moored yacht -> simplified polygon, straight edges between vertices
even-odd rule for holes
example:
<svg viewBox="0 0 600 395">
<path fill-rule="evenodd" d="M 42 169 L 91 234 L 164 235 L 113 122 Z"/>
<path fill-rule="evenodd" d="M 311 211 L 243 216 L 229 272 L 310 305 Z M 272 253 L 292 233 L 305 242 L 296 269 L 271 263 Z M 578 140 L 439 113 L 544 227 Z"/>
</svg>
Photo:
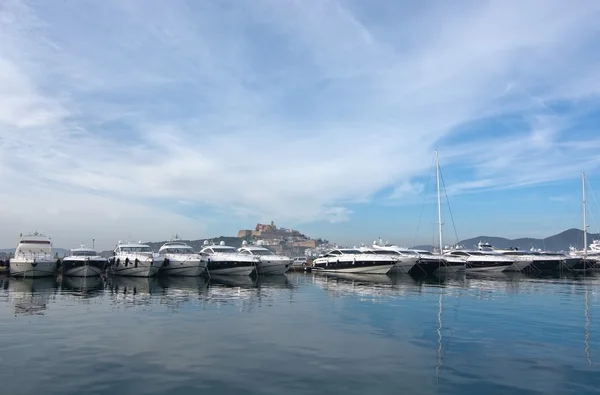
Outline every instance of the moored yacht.
<svg viewBox="0 0 600 395">
<path fill-rule="evenodd" d="M 398 255 L 386 254 L 380 254 L 364 253 L 357 249 L 343 248 L 339 248 L 331 250 L 322 256 L 313 261 L 312 266 L 315 270 L 326 272 L 340 272 L 370 274 L 387 274 L 398 263 L 399 259 Z"/>
<path fill-rule="evenodd" d="M 452 257 L 442 256 L 423 250 L 418 250 L 400 247 L 387 243 L 384 245 L 380 238 L 379 242 L 373 242 L 372 249 L 378 253 L 382 253 L 382 251 L 387 251 L 391 253 L 396 253 L 404 257 L 409 257 L 417 259 L 411 268 L 407 262 L 403 268 L 401 263 L 398 267 L 398 270 L 403 273 L 416 275 L 423 274 L 428 275 L 434 273 L 454 273 L 465 269 L 465 261 L 457 257 Z M 409 271 L 405 271 L 408 267 Z"/>
<path fill-rule="evenodd" d="M 87 248 L 82 244 L 79 248 L 71 249 L 68 256 L 62 259 L 62 273 L 66 276 L 77 276 L 81 277 L 98 276 L 103 272 L 109 260 L 101 256 L 93 249 Z"/>
<path fill-rule="evenodd" d="M 109 272 L 114 275 L 141 277 L 150 277 L 156 275 L 163 264 L 164 258 L 153 252 L 149 246 L 140 242 L 136 243 L 124 242 L 119 241 L 113 252 L 113 256 L 109 260 Z"/>
<path fill-rule="evenodd" d="M 194 251 L 191 246 L 188 245 L 175 236 L 172 240 L 162 245 L 159 250 L 158 254 L 164 258 L 164 263 L 160 270 L 161 272 L 169 275 L 188 276 L 199 276 L 206 270 L 207 262 L 206 258 L 202 255 Z"/>
<path fill-rule="evenodd" d="M 501 254 L 493 252 L 460 249 L 455 249 L 444 252 L 443 256 L 446 257 L 460 258 L 465 260 L 465 268 L 467 272 L 477 272 L 481 271 L 486 272 L 501 272 L 505 270 L 515 262 L 515 260 Z"/>
<path fill-rule="evenodd" d="M 21 236 L 15 251 L 14 257 L 10 259 L 9 265 L 11 275 L 17 277 L 35 277 L 52 276 L 56 274 L 60 260 L 56 257 L 52 255 L 52 244 L 50 238 L 37 232 L 31 234 Z"/>
<path fill-rule="evenodd" d="M 396 264 L 392 269 L 392 273 L 394 272 L 412 275 L 427 275 L 432 273 L 439 268 L 440 262 L 436 262 L 422 259 L 420 255 L 415 251 L 411 250 L 387 243 L 384 246 L 382 242 L 377 243 L 373 242 L 372 248 L 360 247 L 361 252 L 382 255 L 394 255 L 398 260 Z"/>
<path fill-rule="evenodd" d="M 206 239 L 204 245 L 200 253 L 206 257 L 207 261 L 207 271 L 209 274 L 224 275 L 248 276 L 254 273 L 259 261 L 258 257 L 246 254 L 242 254 L 237 251 L 235 247 L 228 246 L 222 241 L 217 245 L 210 245 Z"/>
<path fill-rule="evenodd" d="M 515 248 L 504 250 L 495 248 L 488 243 L 479 241 L 478 246 L 478 250 L 484 252 L 489 252 L 498 253 L 514 259 L 514 263 L 505 269 L 506 272 L 521 272 L 528 273 L 539 272 L 554 271 L 559 269 L 563 260 L 560 256 L 554 256 L 541 253 L 533 248 L 528 251 L 521 251 Z"/>
<path fill-rule="evenodd" d="M 249 245 L 244 241 L 241 248 L 237 250 L 242 254 L 257 257 L 258 259 L 256 270 L 259 275 L 281 275 L 288 271 L 293 262 L 292 258 L 287 256 L 277 255 L 268 249 L 260 246 Z"/>
</svg>

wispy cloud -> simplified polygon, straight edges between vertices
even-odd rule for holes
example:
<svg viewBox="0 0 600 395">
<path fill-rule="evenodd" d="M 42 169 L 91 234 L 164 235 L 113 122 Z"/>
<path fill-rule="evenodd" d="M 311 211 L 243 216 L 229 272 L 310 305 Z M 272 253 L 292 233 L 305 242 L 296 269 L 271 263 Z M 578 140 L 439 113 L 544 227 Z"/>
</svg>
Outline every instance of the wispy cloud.
<svg viewBox="0 0 600 395">
<path fill-rule="evenodd" d="M 2 240 L 44 219 L 52 232 L 59 229 L 47 208 L 60 215 L 62 227 L 76 229 L 94 221 L 94 232 L 106 234 L 143 233 L 156 238 L 173 229 L 195 234 L 218 226 L 207 207 L 249 220 L 274 218 L 280 221 L 342 221 L 352 216 L 348 205 L 371 202 L 380 191 L 388 188 L 396 199 L 420 189 L 415 179 L 429 172 L 433 148 L 438 144 L 446 169 L 469 169 L 452 182 L 456 193 L 502 186 L 532 185 L 575 176 L 583 169 L 599 168 L 595 138 L 574 136 L 567 132 L 581 113 L 553 110 L 554 103 L 577 102 L 589 108 L 600 92 L 597 15 L 600 10 L 599 2 L 527 1 L 518 3 L 495 1 L 426 4 L 346 1 L 263 1 L 244 2 L 122 1 L 49 3 L 8 0 L 0 4 L 0 152 L 3 182 L 9 186 L 3 209 L 12 226 L 3 226 Z M 484 127 L 466 135 L 463 125 L 509 115 L 523 117 L 525 126 L 509 134 Z M 181 214 L 177 202 L 204 212 L 204 221 Z M 12 213 L 18 202 L 27 202 L 30 209 Z M 109 214 L 118 213 L 128 220 L 114 220 Z"/>
</svg>

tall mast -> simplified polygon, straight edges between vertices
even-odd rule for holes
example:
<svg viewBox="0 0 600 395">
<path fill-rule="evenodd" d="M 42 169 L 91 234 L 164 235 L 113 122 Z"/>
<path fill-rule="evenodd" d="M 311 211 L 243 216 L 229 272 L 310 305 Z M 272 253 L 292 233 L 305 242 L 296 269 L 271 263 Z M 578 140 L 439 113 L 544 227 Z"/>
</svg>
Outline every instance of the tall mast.
<svg viewBox="0 0 600 395">
<path fill-rule="evenodd" d="M 587 247 L 588 249 L 587 240 L 587 236 L 586 207 L 586 198 L 585 177 L 585 172 L 582 172 L 582 198 L 583 220 L 583 228 L 584 258 L 587 254 Z"/>
<path fill-rule="evenodd" d="M 438 215 L 438 221 L 439 243 L 439 255 L 443 254 L 442 224 L 441 204 L 440 187 L 440 178 L 439 159 L 438 152 L 436 149 L 435 153 L 436 167 L 437 195 Z"/>
</svg>

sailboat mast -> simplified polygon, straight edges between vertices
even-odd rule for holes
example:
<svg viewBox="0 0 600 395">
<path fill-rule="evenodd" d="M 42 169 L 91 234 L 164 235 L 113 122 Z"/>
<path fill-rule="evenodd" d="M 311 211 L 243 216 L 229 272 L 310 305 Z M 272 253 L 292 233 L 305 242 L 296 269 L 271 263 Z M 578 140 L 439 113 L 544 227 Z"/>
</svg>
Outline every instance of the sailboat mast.
<svg viewBox="0 0 600 395">
<path fill-rule="evenodd" d="M 583 234 L 584 252 L 584 256 L 586 256 L 587 252 L 588 245 L 587 244 L 587 235 L 586 206 L 586 198 L 585 177 L 585 172 L 582 172 L 582 199 L 583 221 Z"/>
<path fill-rule="evenodd" d="M 443 254 L 442 224 L 441 204 L 440 185 L 440 178 L 439 159 L 438 152 L 436 149 L 435 153 L 436 167 L 437 194 L 438 218 L 439 245 L 439 255 Z"/>
</svg>

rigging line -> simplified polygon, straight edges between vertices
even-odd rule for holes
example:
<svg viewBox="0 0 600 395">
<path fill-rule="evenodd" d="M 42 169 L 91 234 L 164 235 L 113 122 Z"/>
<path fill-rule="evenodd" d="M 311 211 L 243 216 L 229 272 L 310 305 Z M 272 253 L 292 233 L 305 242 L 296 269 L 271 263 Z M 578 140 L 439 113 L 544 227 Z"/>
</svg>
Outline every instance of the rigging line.
<svg viewBox="0 0 600 395">
<path fill-rule="evenodd" d="M 442 172 L 440 167 L 440 180 L 441 178 L 442 185 L 448 206 L 449 212 L 453 226 L 453 228 L 456 240 L 456 244 L 458 244 L 460 240 L 459 240 L 457 231 L 454 219 L 452 210 L 449 202 L 449 198 L 446 190 L 445 183 Z"/>
<path fill-rule="evenodd" d="M 600 211 L 600 205 L 599 207 L 598 202 L 596 199 L 593 189 L 592 189 L 588 179 L 586 177 L 586 183 L 588 187 L 588 189 L 592 196 L 592 198 L 596 204 L 596 208 Z M 598 228 L 598 227 L 592 214 L 592 219 L 596 228 L 597 230 Z"/>
<path fill-rule="evenodd" d="M 574 199 L 572 199 L 573 195 L 578 191 L 580 191 L 580 186 L 574 186 L 573 189 L 567 199 L 563 210 L 558 219 L 555 223 L 561 223 L 562 219 L 564 218 Z M 555 231 L 559 230 L 555 225 Z"/>
<path fill-rule="evenodd" d="M 419 233 L 422 217 L 425 205 L 425 201 L 427 198 L 427 192 L 428 192 L 431 181 L 432 176 L 432 172 L 430 171 L 429 177 L 427 182 L 426 185 L 425 193 L 424 195 L 418 222 L 415 236 L 413 240 L 412 246 L 416 246 L 416 241 Z"/>
</svg>

